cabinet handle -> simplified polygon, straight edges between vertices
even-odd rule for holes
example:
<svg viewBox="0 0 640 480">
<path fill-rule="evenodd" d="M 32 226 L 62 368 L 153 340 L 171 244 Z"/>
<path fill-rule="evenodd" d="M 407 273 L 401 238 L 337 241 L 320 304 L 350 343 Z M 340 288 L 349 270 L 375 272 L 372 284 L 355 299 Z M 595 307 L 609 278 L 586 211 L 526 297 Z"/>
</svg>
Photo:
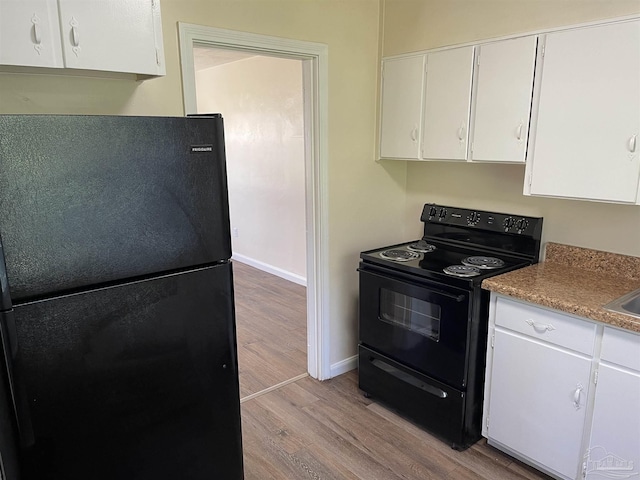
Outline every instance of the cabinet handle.
<svg viewBox="0 0 640 480">
<path fill-rule="evenodd" d="M 79 29 L 78 31 L 79 22 L 72 16 L 70 21 L 68 22 L 71 27 L 71 40 L 72 50 L 77 57 L 79 54 L 80 48 Z"/>
<path fill-rule="evenodd" d="M 573 397 L 574 406 L 576 410 L 580 409 L 581 405 L 580 404 L 580 395 L 584 387 L 581 383 L 577 383 L 576 389 L 574 393 L 574 399 Z"/>
<path fill-rule="evenodd" d="M 556 330 L 554 326 L 550 324 L 538 324 L 533 321 L 534 320 L 529 319 L 524 321 L 535 330 L 540 333 L 544 333 L 547 331 L 551 331 Z"/>
<path fill-rule="evenodd" d="M 417 139 L 417 126 L 413 126 L 415 127 L 413 128 L 410 135 L 413 142 L 414 140 L 414 143 Z"/>
<path fill-rule="evenodd" d="M 464 130 L 464 125 L 461 125 L 458 130 L 457 132 L 458 134 L 458 138 L 460 142 L 462 142 L 464 138 L 464 134 L 465 128 Z"/>
<path fill-rule="evenodd" d="M 42 40 L 40 28 L 39 28 L 37 23 L 34 23 L 33 28 L 34 38 L 34 42 L 36 45 L 40 45 Z"/>
<path fill-rule="evenodd" d="M 635 135 L 633 135 L 629 140 L 628 144 L 628 148 L 631 153 L 635 153 L 636 152 L 637 144 L 637 134 Z"/>
<path fill-rule="evenodd" d="M 41 34 L 41 30 L 39 27 L 40 18 L 38 17 L 36 13 L 34 13 L 31 19 L 31 21 L 33 25 L 33 34 L 34 42 L 36 45 L 40 45 L 42 40 Z"/>
<path fill-rule="evenodd" d="M 78 47 L 79 45 L 79 34 L 78 30 L 76 26 L 72 26 L 72 31 L 71 29 L 72 37 L 72 44 L 74 47 Z"/>
<path fill-rule="evenodd" d="M 524 127 L 523 122 L 520 122 L 520 123 L 517 130 L 517 139 L 518 141 L 522 141 L 523 125 Z"/>
</svg>

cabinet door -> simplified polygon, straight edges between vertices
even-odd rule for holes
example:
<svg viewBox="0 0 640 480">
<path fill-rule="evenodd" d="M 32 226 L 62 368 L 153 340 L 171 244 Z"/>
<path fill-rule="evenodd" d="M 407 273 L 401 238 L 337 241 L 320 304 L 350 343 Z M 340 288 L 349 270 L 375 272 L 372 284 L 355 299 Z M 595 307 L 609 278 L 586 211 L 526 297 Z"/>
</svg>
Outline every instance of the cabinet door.
<svg viewBox="0 0 640 480">
<path fill-rule="evenodd" d="M 75 0 L 59 0 L 61 29 L 65 66 L 71 68 L 135 73 L 155 75 L 164 73 L 162 46 L 157 40 L 159 26 L 159 0 L 103 0 L 97 1 Z"/>
<path fill-rule="evenodd" d="M 640 404 L 640 374 L 623 370 L 602 363 L 598 372 L 598 382 L 596 387 L 593 416 L 593 421 L 589 448 L 585 456 L 585 470 L 587 479 L 600 479 L 626 473 L 629 476 L 618 476 L 614 478 L 627 478 L 637 474 L 640 470 L 640 416 L 637 409 Z"/>
<path fill-rule="evenodd" d="M 591 363 L 590 359 L 501 329 L 496 327 L 493 355 L 489 414 L 488 437 L 516 452 L 568 478 L 576 478 L 580 462 L 581 444 L 586 413 Z"/>
<path fill-rule="evenodd" d="M 465 160 L 467 152 L 474 47 L 469 46 L 427 54 L 427 66 L 422 155 L 423 159 Z"/>
<path fill-rule="evenodd" d="M 6 65 L 52 67 L 63 67 L 60 39 L 60 30 L 56 0 L 0 0 L 0 64 Z"/>
<path fill-rule="evenodd" d="M 470 159 L 475 160 L 501 162 L 517 162 L 524 163 L 527 143 L 537 40 L 535 36 L 526 37 L 479 46 L 476 53 L 477 58 L 475 72 L 475 96 Z"/>
<path fill-rule="evenodd" d="M 419 158 L 419 139 L 421 124 L 424 84 L 424 55 L 418 56 L 383 60 L 383 69 L 381 117 L 380 146 L 380 157 L 385 158 L 402 158 L 415 159 Z"/>
<path fill-rule="evenodd" d="M 637 203 L 640 172 L 640 114 L 640 21 L 635 21 L 547 34 L 542 52 L 538 107 L 529 177 L 530 186 L 525 185 L 525 194 L 578 198 L 627 203 Z"/>
</svg>

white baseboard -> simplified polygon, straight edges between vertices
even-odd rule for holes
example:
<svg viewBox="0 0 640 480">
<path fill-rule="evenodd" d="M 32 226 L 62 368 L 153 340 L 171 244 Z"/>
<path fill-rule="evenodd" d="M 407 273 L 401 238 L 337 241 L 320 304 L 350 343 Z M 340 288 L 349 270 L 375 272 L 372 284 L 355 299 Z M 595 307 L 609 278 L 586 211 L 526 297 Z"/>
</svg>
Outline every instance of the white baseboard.
<svg viewBox="0 0 640 480">
<path fill-rule="evenodd" d="M 358 355 L 354 355 L 354 356 L 347 358 L 336 363 L 331 365 L 330 369 L 331 377 L 332 378 L 357 368 Z"/>
<path fill-rule="evenodd" d="M 232 260 L 240 262 L 292 282 L 307 287 L 307 282 L 306 278 L 260 261 L 247 257 L 243 255 L 234 253 L 231 258 Z"/>
</svg>

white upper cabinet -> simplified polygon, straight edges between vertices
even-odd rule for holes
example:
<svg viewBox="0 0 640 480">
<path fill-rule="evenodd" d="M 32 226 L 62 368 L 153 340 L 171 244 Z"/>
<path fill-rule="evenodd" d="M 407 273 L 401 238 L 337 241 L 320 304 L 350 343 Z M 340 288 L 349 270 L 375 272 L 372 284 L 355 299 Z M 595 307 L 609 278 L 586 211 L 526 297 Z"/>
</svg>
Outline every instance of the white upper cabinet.
<svg viewBox="0 0 640 480">
<path fill-rule="evenodd" d="M 469 158 L 473 161 L 525 163 L 533 86 L 537 37 L 529 36 L 482 45 L 476 47 L 476 64 L 474 72 L 474 90 L 473 101 L 471 145 Z"/>
<path fill-rule="evenodd" d="M 165 75 L 165 70 L 159 0 L 0 0 L 0 64 L 8 65 L 67 68 L 153 75 Z"/>
<path fill-rule="evenodd" d="M 553 33 L 543 36 L 539 57 L 534 106 L 532 135 L 524 194 L 584 199 L 634 204 L 640 202 L 638 194 L 640 173 L 640 20 L 631 21 Z"/>
<path fill-rule="evenodd" d="M 156 41 L 157 29 L 161 27 L 156 24 L 155 16 L 159 18 L 159 4 L 157 0 L 103 0 L 97 1 L 75 0 L 58 0 L 65 66 L 69 68 L 137 73 L 153 75 L 164 73 L 162 43 Z"/>
<path fill-rule="evenodd" d="M 424 84 L 424 54 L 410 57 L 383 59 L 380 140 L 380 158 L 392 158 L 415 159 L 419 158 L 419 152 Z"/>
<path fill-rule="evenodd" d="M 435 52 L 427 54 L 426 83 L 422 145 L 422 158 L 428 160 L 434 159 L 443 160 L 466 160 L 467 151 L 474 51 L 473 46 Z"/>
<path fill-rule="evenodd" d="M 57 9 L 57 0 L 0 0 L 0 64 L 22 66 L 50 67 L 55 68 L 63 67 L 62 51 L 60 40 L 60 30 Z"/>
</svg>

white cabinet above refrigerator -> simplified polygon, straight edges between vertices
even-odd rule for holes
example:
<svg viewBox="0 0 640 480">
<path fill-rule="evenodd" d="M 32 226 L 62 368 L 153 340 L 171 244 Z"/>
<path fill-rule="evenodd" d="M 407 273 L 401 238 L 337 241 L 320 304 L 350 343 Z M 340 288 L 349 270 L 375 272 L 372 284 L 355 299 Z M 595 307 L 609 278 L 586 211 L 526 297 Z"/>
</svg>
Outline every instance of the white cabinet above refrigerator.
<svg viewBox="0 0 640 480">
<path fill-rule="evenodd" d="M 140 74 L 145 75 L 165 75 L 165 70 L 159 0 L 106 0 L 94 1 L 72 0 L 0 0 L 0 65 L 16 67 L 40 67 Z"/>
</svg>

